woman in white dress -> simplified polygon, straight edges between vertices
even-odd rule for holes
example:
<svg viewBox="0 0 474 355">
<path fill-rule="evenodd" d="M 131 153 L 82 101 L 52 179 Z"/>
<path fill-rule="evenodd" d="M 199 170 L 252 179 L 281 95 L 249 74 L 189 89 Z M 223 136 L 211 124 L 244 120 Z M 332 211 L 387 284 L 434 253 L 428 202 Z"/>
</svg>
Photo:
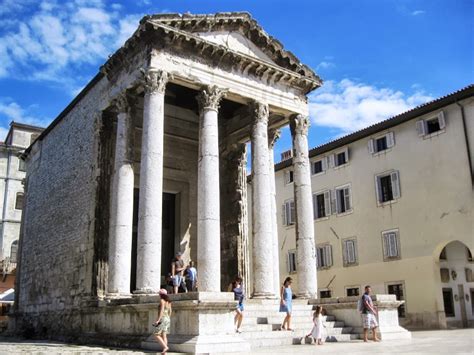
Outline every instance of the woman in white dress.
<svg viewBox="0 0 474 355">
<path fill-rule="evenodd" d="M 312 330 L 311 335 L 315 340 L 315 345 L 323 345 L 323 341 L 326 338 L 325 333 L 324 317 L 322 313 L 323 309 L 321 306 L 317 306 L 315 311 L 313 315 L 313 321 L 314 325 Z"/>
</svg>

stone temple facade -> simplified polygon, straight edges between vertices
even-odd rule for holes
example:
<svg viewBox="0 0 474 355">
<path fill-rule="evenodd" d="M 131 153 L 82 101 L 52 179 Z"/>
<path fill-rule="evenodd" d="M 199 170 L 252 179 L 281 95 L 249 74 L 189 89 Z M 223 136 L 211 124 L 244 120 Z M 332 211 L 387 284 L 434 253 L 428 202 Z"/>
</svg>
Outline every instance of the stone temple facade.
<svg viewBox="0 0 474 355">
<path fill-rule="evenodd" d="M 224 291 L 233 277 L 239 274 L 250 280 L 249 293 L 255 299 L 275 299 L 281 279 L 278 272 L 275 193 L 272 149 L 280 127 L 290 124 L 293 136 L 295 194 L 300 298 L 313 298 L 317 289 L 311 187 L 307 139 L 309 121 L 306 95 L 322 84 L 320 78 L 259 26 L 248 13 L 224 13 L 212 15 L 156 15 L 144 17 L 135 33 L 103 66 L 100 71 L 25 153 L 27 163 L 26 196 L 19 249 L 20 257 L 16 289 L 15 313 L 10 329 L 48 337 L 68 339 L 87 338 L 108 343 L 135 344 L 150 332 L 157 313 L 157 295 L 175 252 L 182 251 L 185 259 L 197 261 L 199 292 L 176 295 L 170 349 L 195 352 L 245 350 L 247 345 L 232 329 L 233 295 Z M 246 196 L 246 145 L 250 142 L 252 162 L 252 195 Z M 252 235 L 248 235 L 248 220 L 252 220 Z M 247 211 L 247 198 L 251 199 L 252 211 Z M 211 344 L 218 337 L 220 345 Z"/>
</svg>

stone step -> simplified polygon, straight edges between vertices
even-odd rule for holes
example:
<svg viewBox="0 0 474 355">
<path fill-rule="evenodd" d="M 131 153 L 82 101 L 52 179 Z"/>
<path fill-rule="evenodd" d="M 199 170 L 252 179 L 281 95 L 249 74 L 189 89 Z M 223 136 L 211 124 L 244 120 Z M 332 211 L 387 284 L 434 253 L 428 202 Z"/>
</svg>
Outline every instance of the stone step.
<svg viewBox="0 0 474 355">
<path fill-rule="evenodd" d="M 250 323 L 252 324 L 246 324 L 244 321 L 241 328 L 243 332 L 250 332 L 267 331 L 271 331 L 273 330 L 275 325 L 269 324 L 256 324 Z"/>
<path fill-rule="evenodd" d="M 356 335 L 350 334 L 339 334 L 337 335 L 329 335 L 327 336 L 325 341 L 328 342 L 349 342 L 353 340 L 357 340 L 359 339 Z M 294 345 L 298 344 L 314 344 L 315 340 L 311 337 L 296 337 L 296 335 L 293 339 L 293 343 Z"/>
<path fill-rule="evenodd" d="M 247 314 L 251 314 L 252 315 L 261 317 L 264 316 L 269 316 L 278 314 L 285 315 L 285 312 L 279 312 L 279 308 L 267 309 L 251 309 L 245 306 L 244 304 L 244 309 Z M 292 312 L 292 316 L 304 316 L 308 317 L 308 316 L 312 318 L 313 314 L 313 311 L 309 310 L 293 309 Z"/>
</svg>

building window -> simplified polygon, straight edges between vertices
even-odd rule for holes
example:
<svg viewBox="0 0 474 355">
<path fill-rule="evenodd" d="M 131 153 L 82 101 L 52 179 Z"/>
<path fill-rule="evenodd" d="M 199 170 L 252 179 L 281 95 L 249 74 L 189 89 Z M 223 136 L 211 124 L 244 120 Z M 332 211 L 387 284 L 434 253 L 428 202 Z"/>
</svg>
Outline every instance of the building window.
<svg viewBox="0 0 474 355">
<path fill-rule="evenodd" d="M 358 287 L 347 287 L 346 290 L 346 295 L 347 297 L 358 296 L 360 295 L 360 288 Z"/>
<path fill-rule="evenodd" d="M 317 219 L 327 217 L 331 214 L 330 201 L 330 191 L 328 190 L 323 192 L 313 194 L 313 205 L 314 219 Z"/>
<path fill-rule="evenodd" d="M 330 298 L 332 297 L 331 290 L 320 290 L 320 298 Z"/>
<path fill-rule="evenodd" d="M 288 273 L 295 273 L 296 271 L 296 250 L 290 250 L 289 252 L 288 250 L 287 261 L 287 269 Z"/>
<path fill-rule="evenodd" d="M 15 209 L 18 210 L 22 210 L 24 202 L 24 194 L 22 193 L 17 193 L 16 196 L 15 205 Z"/>
<path fill-rule="evenodd" d="M 395 284 L 391 284 L 387 285 L 387 293 L 392 295 L 396 295 L 396 300 L 401 301 L 405 300 L 404 293 L 404 287 L 403 283 L 393 283 Z M 398 310 L 398 317 L 403 318 L 405 317 L 405 304 L 403 304 L 398 307 L 397 312 Z"/>
<path fill-rule="evenodd" d="M 400 186 L 399 171 L 393 171 L 393 172 L 382 174 L 376 176 L 376 187 L 377 199 L 378 203 L 383 203 L 395 200 L 400 198 Z"/>
<path fill-rule="evenodd" d="M 352 209 L 351 191 L 350 186 L 344 186 L 335 189 L 335 196 L 336 210 L 338 214 L 339 214 L 351 211 Z"/>
<path fill-rule="evenodd" d="M 321 245 L 316 248 L 317 254 L 316 258 L 317 264 L 317 268 L 328 268 L 333 265 L 332 258 L 332 246 L 328 244 L 324 245 Z"/>
<path fill-rule="evenodd" d="M 26 171 L 26 163 L 23 159 L 19 158 L 19 164 L 18 169 L 19 171 L 24 172 Z"/>
<path fill-rule="evenodd" d="M 295 209 L 294 200 L 287 200 L 282 206 L 282 215 L 283 225 L 293 225 L 295 222 Z"/>
<path fill-rule="evenodd" d="M 439 259 L 442 260 L 447 260 L 446 251 L 446 247 L 444 247 L 441 252 L 440 255 Z"/>
<path fill-rule="evenodd" d="M 453 293 L 451 288 L 443 288 L 443 297 L 444 309 L 446 317 L 455 317 L 453 294 Z"/>
<path fill-rule="evenodd" d="M 384 135 L 384 136 L 369 140 L 368 145 L 369 151 L 371 154 L 375 154 L 382 151 L 386 150 L 394 146 L 395 142 L 394 140 L 394 136 L 393 132 L 390 132 Z"/>
<path fill-rule="evenodd" d="M 287 170 L 289 171 L 285 171 L 284 176 L 285 174 L 285 185 L 288 184 L 293 183 L 294 179 L 294 172 L 291 170 Z"/>
<path fill-rule="evenodd" d="M 312 163 L 312 174 L 314 175 L 319 174 L 327 170 L 327 160 L 328 159 L 324 158 L 322 159 L 321 159 Z"/>
<path fill-rule="evenodd" d="M 342 151 L 334 154 L 329 155 L 329 166 L 332 167 L 336 167 L 341 166 L 348 163 L 349 161 L 349 151 L 347 147 Z"/>
<path fill-rule="evenodd" d="M 442 111 L 438 113 L 436 117 L 429 118 L 425 120 L 420 120 L 416 122 L 416 128 L 419 136 L 423 136 L 432 134 L 442 130 L 446 127 L 446 123 L 443 110 Z"/>
<path fill-rule="evenodd" d="M 357 263 L 357 243 L 355 238 L 353 238 L 349 239 L 343 240 L 343 245 L 342 243 L 343 251 L 343 265 L 345 266 L 349 266 L 356 265 Z"/>
<path fill-rule="evenodd" d="M 18 244 L 18 240 L 16 240 L 12 243 L 11 247 L 10 256 L 10 262 L 15 263 L 17 262 L 17 258 Z"/>
<path fill-rule="evenodd" d="M 399 234 L 397 230 L 382 232 L 382 240 L 383 246 L 384 260 L 386 261 L 394 259 L 400 259 L 400 249 Z"/>
</svg>

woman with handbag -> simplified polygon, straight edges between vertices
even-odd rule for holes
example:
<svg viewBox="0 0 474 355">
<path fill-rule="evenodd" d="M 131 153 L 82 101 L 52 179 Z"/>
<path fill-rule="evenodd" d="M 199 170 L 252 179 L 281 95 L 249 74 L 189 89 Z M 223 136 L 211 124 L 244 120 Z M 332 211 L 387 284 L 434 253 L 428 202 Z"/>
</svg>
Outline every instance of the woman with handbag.
<svg viewBox="0 0 474 355">
<path fill-rule="evenodd" d="M 158 342 L 162 347 L 162 354 L 166 354 L 169 348 L 168 347 L 167 335 L 170 330 L 170 319 L 172 311 L 171 301 L 165 289 L 160 289 L 159 293 L 160 297 L 160 307 L 158 317 L 156 321 L 153 325 L 156 328 L 153 333 L 155 336 Z"/>
</svg>

